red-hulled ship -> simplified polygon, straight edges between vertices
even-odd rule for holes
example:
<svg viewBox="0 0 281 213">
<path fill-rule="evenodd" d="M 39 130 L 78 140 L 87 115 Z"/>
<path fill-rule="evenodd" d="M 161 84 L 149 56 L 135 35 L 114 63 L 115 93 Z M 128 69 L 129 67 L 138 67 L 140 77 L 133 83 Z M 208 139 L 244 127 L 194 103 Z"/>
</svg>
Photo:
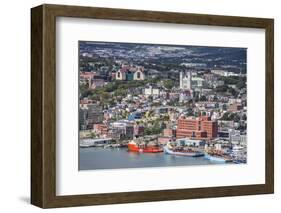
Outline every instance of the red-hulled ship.
<svg viewBox="0 0 281 213">
<path fill-rule="evenodd" d="M 133 141 L 132 141 L 128 143 L 128 151 L 135 152 L 152 153 L 156 153 L 163 152 L 163 149 L 161 147 L 153 145 L 152 147 L 152 145 L 148 146 L 144 145 L 139 145 L 137 144 Z"/>
</svg>

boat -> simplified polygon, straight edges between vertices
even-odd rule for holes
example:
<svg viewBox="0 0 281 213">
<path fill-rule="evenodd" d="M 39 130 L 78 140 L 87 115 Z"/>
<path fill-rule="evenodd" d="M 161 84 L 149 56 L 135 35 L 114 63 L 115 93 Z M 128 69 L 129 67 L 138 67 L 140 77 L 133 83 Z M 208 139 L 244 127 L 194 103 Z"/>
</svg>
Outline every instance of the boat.
<svg viewBox="0 0 281 213">
<path fill-rule="evenodd" d="M 232 150 L 231 155 L 233 159 L 233 163 L 239 164 L 243 164 L 247 163 L 247 155 L 246 148 L 242 146 L 237 146 L 237 145 L 232 148 Z"/>
<path fill-rule="evenodd" d="M 238 164 L 246 164 L 247 162 L 247 160 L 245 159 L 235 159 L 234 158 L 233 163 Z"/>
<path fill-rule="evenodd" d="M 194 148 L 181 149 L 173 148 L 168 142 L 166 146 L 164 146 L 164 151 L 166 154 L 182 156 L 193 157 L 198 157 L 206 155 L 204 153 L 204 152 L 198 150 L 192 149 Z"/>
<path fill-rule="evenodd" d="M 211 161 L 214 161 L 223 163 L 232 162 L 232 161 L 231 157 L 225 154 L 218 153 L 214 152 L 208 152 L 210 153 L 205 153 L 205 158 Z"/>
<path fill-rule="evenodd" d="M 163 149 L 160 147 L 155 145 L 151 146 L 153 145 L 148 146 L 144 145 L 139 145 L 133 141 L 132 141 L 128 143 L 128 151 L 132 152 L 147 153 L 156 153 L 163 152 Z"/>
</svg>

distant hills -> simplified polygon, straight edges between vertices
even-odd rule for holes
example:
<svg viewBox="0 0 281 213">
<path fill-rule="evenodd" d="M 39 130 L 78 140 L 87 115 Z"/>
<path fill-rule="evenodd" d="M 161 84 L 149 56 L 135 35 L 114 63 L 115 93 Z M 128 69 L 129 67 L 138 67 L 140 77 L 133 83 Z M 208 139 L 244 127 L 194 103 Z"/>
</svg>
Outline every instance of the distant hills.
<svg viewBox="0 0 281 213">
<path fill-rule="evenodd" d="M 88 61 L 92 59 L 94 61 L 106 59 L 108 61 L 124 60 L 128 62 L 163 71 L 167 69 L 183 69 L 188 68 L 196 70 L 209 69 L 222 69 L 237 72 L 246 73 L 247 55 L 247 48 L 218 47 L 188 46 L 174 45 L 152 44 L 121 43 L 103 42 L 79 41 L 79 49 L 80 59 L 87 58 Z"/>
</svg>

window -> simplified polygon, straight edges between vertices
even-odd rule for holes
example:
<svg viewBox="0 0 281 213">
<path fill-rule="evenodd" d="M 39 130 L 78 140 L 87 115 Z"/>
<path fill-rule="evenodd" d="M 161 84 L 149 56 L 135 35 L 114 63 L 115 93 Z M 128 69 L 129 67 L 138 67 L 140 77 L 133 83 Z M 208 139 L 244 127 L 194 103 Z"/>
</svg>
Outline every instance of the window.
<svg viewBox="0 0 281 213">
<path fill-rule="evenodd" d="M 140 75 L 141 76 L 139 71 L 138 73 L 137 71 L 137 79 L 140 79 Z"/>
<path fill-rule="evenodd" d="M 120 78 L 120 72 L 118 72 L 117 75 L 118 78 Z"/>
<path fill-rule="evenodd" d="M 191 137 L 195 137 L 196 136 L 194 131 L 193 130 L 192 135 Z"/>
</svg>

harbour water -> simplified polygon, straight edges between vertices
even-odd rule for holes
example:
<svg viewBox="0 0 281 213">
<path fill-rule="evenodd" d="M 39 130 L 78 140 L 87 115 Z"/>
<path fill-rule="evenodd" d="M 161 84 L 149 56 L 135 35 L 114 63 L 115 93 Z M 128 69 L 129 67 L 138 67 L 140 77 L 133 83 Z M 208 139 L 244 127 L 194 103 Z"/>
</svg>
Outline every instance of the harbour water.
<svg viewBox="0 0 281 213">
<path fill-rule="evenodd" d="M 128 152 L 126 148 L 107 148 L 107 149 L 95 147 L 91 147 L 87 148 L 79 148 L 79 170 L 109 169 L 132 168 L 158 167 L 177 166 L 207 165 L 210 164 L 218 164 L 217 162 L 213 162 L 208 160 L 203 157 L 191 157 L 170 155 L 163 153 L 140 153 Z"/>
</svg>

